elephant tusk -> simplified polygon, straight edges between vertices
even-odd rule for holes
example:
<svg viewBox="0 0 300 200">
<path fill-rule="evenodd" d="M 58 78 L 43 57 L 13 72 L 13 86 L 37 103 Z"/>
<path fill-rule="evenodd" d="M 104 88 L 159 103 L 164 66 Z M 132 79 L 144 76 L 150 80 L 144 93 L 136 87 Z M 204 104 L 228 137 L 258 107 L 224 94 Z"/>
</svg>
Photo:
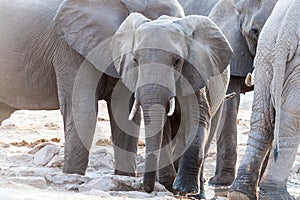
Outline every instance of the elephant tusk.
<svg viewBox="0 0 300 200">
<path fill-rule="evenodd" d="M 175 108 L 175 97 L 171 97 L 173 98 L 169 101 L 169 105 L 170 109 L 169 107 L 169 111 L 167 115 L 168 116 L 172 116 L 174 114 Z"/>
<path fill-rule="evenodd" d="M 138 104 L 137 100 L 135 100 L 133 106 L 129 115 L 128 120 L 130 120 L 131 121 L 134 117 L 139 108 L 139 104 Z"/>
<path fill-rule="evenodd" d="M 227 100 L 233 98 L 236 94 L 237 93 L 233 92 L 229 94 L 226 94 L 225 96 L 225 100 Z"/>
<path fill-rule="evenodd" d="M 245 79 L 245 84 L 249 87 L 253 86 L 254 84 L 254 74 L 252 73 L 253 74 L 249 73 L 248 73 Z"/>
</svg>

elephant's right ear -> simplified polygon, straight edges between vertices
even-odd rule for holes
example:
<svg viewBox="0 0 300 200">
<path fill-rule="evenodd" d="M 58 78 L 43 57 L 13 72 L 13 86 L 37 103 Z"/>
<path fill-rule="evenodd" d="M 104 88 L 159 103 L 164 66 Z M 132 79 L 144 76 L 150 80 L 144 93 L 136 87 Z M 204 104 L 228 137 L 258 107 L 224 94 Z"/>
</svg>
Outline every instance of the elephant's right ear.
<svg viewBox="0 0 300 200">
<path fill-rule="evenodd" d="M 133 54 L 134 43 L 135 33 L 136 29 L 141 25 L 147 22 L 152 21 L 139 13 L 132 13 L 126 18 L 117 31 L 114 35 L 111 42 L 110 49 L 112 53 L 113 63 L 114 61 L 116 71 L 118 72 L 121 77 L 123 82 L 131 91 L 135 91 L 135 86 L 137 79 L 137 74 L 136 65 Z"/>
</svg>

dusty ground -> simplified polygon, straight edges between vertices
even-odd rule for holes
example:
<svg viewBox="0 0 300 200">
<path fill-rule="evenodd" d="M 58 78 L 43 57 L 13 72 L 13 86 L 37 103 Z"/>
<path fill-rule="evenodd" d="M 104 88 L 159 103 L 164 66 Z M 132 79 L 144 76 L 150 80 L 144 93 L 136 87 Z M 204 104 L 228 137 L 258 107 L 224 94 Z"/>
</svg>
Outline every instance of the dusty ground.
<svg viewBox="0 0 300 200">
<path fill-rule="evenodd" d="M 28 200 L 47 199 L 80 199 L 84 200 L 93 199 L 174 199 L 172 195 L 164 190 L 162 186 L 156 185 L 156 191 L 151 194 L 144 193 L 142 190 L 141 178 L 133 178 L 121 177 L 112 175 L 114 165 L 112 148 L 108 143 L 110 134 L 109 123 L 105 104 L 101 102 L 96 134 L 93 144 L 89 165 L 86 176 L 68 175 L 62 173 L 63 145 L 63 131 L 62 118 L 59 111 L 19 111 L 14 113 L 8 120 L 4 121 L 0 129 L 0 199 L 9 200 L 24 199 Z M 249 127 L 250 111 L 252 98 L 251 93 L 242 97 L 238 123 L 239 132 L 238 137 L 238 142 L 239 160 L 242 155 L 246 144 Z M 298 199 L 300 199 L 300 150 L 290 176 L 288 187 L 289 191 Z M 205 164 L 205 175 L 207 179 L 214 175 L 216 146 L 214 142 L 211 146 L 208 157 Z M 214 188 L 206 185 L 206 194 L 208 199 L 227 199 L 219 196 L 214 193 Z M 144 160 L 143 155 L 143 148 L 140 148 L 140 154 L 138 158 L 139 169 L 142 169 Z M 40 146 L 34 148 L 39 143 L 43 143 L 46 147 Z"/>
</svg>

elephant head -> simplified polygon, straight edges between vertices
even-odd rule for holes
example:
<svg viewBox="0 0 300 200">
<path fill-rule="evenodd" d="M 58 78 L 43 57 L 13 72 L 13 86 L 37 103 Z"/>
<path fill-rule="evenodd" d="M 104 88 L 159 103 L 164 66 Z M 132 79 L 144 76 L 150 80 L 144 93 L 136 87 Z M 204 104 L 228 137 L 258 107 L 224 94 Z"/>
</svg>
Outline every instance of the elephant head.
<svg viewBox="0 0 300 200">
<path fill-rule="evenodd" d="M 145 126 L 146 144 L 146 159 L 144 177 L 144 189 L 148 192 L 152 192 L 154 186 L 162 139 L 164 123 L 167 117 L 172 115 L 175 109 L 175 104 L 174 100 L 177 95 L 186 96 L 193 94 L 206 86 L 210 77 L 218 75 L 226 69 L 232 55 L 232 51 L 226 39 L 219 29 L 209 18 L 202 16 L 190 16 L 182 18 L 176 18 L 165 16 L 160 17 L 156 20 L 151 20 L 138 13 L 132 13 L 122 24 L 114 36 L 111 43 L 111 49 L 116 69 L 120 76 L 123 83 L 128 87 L 135 97 L 135 102 L 129 118 L 133 117 L 137 106 L 140 106 L 143 110 Z"/>
<path fill-rule="evenodd" d="M 219 0 L 215 5 L 211 11 L 208 16 L 213 22 L 217 24 L 228 40 L 232 48 L 234 53 L 231 60 L 230 67 L 230 74 L 233 76 L 238 76 L 245 77 L 253 68 L 253 62 L 254 56 L 252 56 L 250 52 L 244 35 L 242 35 L 240 27 L 240 14 L 236 10 L 235 5 L 233 0 Z"/>
<path fill-rule="evenodd" d="M 246 38 L 249 48 L 250 51 L 253 56 L 255 56 L 258 37 L 265 23 L 272 11 L 274 7 L 277 2 L 277 0 L 235 0 L 236 9 L 240 16 L 240 23 L 242 31 L 242 32 Z"/>
</svg>

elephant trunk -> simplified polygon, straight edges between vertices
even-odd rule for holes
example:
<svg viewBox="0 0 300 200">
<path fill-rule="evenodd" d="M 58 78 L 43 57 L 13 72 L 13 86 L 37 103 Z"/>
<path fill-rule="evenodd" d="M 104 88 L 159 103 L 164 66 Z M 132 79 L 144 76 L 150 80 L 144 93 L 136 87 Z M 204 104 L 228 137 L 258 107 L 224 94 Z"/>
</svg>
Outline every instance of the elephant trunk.
<svg viewBox="0 0 300 200">
<path fill-rule="evenodd" d="M 166 88 L 162 86 L 158 85 L 149 84 L 142 87 L 138 89 L 136 94 L 136 98 L 143 110 L 144 121 L 145 125 L 146 147 L 146 156 L 144 178 L 144 190 L 149 193 L 153 191 L 156 178 L 156 172 L 157 172 L 160 153 L 162 142 L 163 133 L 163 129 L 167 115 L 167 111 L 170 107 L 169 103 L 173 96 L 171 91 Z"/>
</svg>

